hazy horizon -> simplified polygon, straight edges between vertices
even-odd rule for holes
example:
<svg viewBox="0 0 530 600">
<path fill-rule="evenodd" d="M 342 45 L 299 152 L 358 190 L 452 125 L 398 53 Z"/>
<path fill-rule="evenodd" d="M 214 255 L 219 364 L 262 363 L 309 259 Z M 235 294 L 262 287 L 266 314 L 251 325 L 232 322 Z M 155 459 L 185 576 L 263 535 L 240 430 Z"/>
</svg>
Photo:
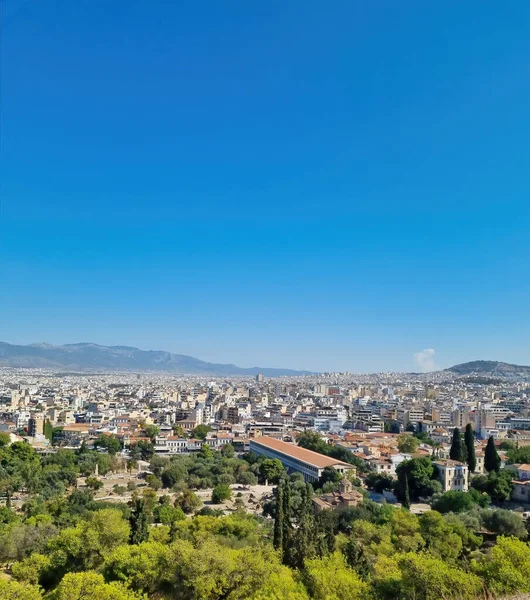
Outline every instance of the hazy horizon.
<svg viewBox="0 0 530 600">
<path fill-rule="evenodd" d="M 427 373 L 446 369 L 461 363 L 453 363 L 446 365 L 439 365 L 435 359 L 435 353 L 433 349 L 426 349 L 416 354 L 414 357 L 415 366 L 409 369 L 375 369 L 368 371 L 361 371 L 354 369 L 316 368 L 311 369 L 303 366 L 294 367 L 288 364 L 273 364 L 253 362 L 239 363 L 233 361 L 228 357 L 213 360 L 209 360 L 204 357 L 166 348 L 151 348 L 138 346 L 134 344 L 105 344 L 89 340 L 87 341 L 82 341 L 59 343 L 51 343 L 45 340 L 31 342 L 20 344 L 16 344 L 7 340 L 1 339 L 0 342 L 7 343 L 13 345 L 21 345 L 25 346 L 46 344 L 55 347 L 70 345 L 86 344 L 107 347 L 130 347 L 144 351 L 164 351 L 187 356 L 207 362 L 221 364 L 234 364 L 238 367 L 245 368 L 251 368 L 258 367 L 267 368 L 288 369 L 300 371 L 310 371 L 315 373 L 330 372 L 348 372 L 363 374 L 369 373 L 390 372 Z M 510 362 L 497 357 L 479 357 L 462 362 L 468 362 L 478 360 L 504 362 Z M 527 366 L 522 363 L 512 363 L 521 366 Z"/>
</svg>

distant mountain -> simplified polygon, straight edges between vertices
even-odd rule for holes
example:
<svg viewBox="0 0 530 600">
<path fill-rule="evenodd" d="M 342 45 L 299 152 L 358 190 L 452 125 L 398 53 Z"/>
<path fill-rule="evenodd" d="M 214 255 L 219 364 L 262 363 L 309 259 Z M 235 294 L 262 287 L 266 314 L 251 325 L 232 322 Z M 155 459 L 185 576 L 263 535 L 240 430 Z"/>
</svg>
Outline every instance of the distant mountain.
<svg viewBox="0 0 530 600">
<path fill-rule="evenodd" d="M 445 370 L 462 375 L 467 375 L 474 374 L 487 375 L 493 377 L 526 377 L 530 376 L 530 366 L 521 366 L 503 362 L 482 360 L 478 360 L 456 365 Z"/>
<path fill-rule="evenodd" d="M 242 368 L 232 364 L 219 364 L 205 362 L 190 356 L 170 353 L 163 351 L 144 351 L 133 347 L 121 346 L 105 346 L 89 343 L 70 344 L 59 346 L 42 343 L 27 345 L 13 345 L 0 341 L 0 367 L 37 368 L 76 371 L 154 371 L 184 374 L 199 374 L 219 376 L 251 376 L 261 373 L 269 377 L 307 375 L 311 372 L 277 368 L 264 368 L 258 367 Z"/>
</svg>

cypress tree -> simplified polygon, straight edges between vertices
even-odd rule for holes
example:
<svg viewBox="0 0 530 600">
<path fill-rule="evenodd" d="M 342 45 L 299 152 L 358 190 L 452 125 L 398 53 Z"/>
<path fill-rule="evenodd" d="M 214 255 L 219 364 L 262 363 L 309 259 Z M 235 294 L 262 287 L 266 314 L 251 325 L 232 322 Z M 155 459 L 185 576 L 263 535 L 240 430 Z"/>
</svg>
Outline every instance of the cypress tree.
<svg viewBox="0 0 530 600">
<path fill-rule="evenodd" d="M 44 424 L 43 431 L 44 434 L 46 438 L 50 441 L 52 440 L 53 432 L 53 427 L 50 421 L 46 420 Z"/>
<path fill-rule="evenodd" d="M 313 509 L 312 496 L 312 486 L 307 484 L 298 517 L 298 526 L 288 546 L 286 546 L 286 554 L 285 559 L 287 564 L 292 567 L 300 569 L 304 567 L 304 560 L 314 558 L 317 556 L 316 541 L 315 521 Z"/>
<path fill-rule="evenodd" d="M 130 528 L 131 528 L 129 542 L 131 545 L 139 544 L 148 540 L 149 534 L 149 530 L 148 517 L 145 505 L 145 500 L 141 498 L 136 498 L 133 500 L 131 514 L 129 518 Z"/>
<path fill-rule="evenodd" d="M 455 428 L 453 432 L 453 436 L 450 451 L 450 459 L 452 460 L 464 462 L 464 454 L 462 440 L 459 428 Z"/>
<path fill-rule="evenodd" d="M 472 424 L 468 423 L 465 430 L 464 440 L 467 451 L 467 462 L 470 474 L 471 473 L 475 472 L 476 466 L 476 461 L 474 441 L 474 436 Z"/>
<path fill-rule="evenodd" d="M 494 441 L 493 436 L 490 436 L 488 440 L 485 452 L 485 457 L 484 464 L 485 468 L 488 472 L 499 471 L 501 462 L 500 458 L 496 449 Z"/>
<path fill-rule="evenodd" d="M 288 478 L 284 480 L 283 499 L 283 544 L 284 548 L 288 545 L 291 535 L 291 531 L 292 527 L 291 522 L 291 491 L 289 482 Z"/>
<path fill-rule="evenodd" d="M 276 550 L 283 550 L 284 515 L 284 504 L 283 481 L 278 484 L 276 491 L 276 511 L 274 525 L 274 530 L 273 545 Z"/>
<path fill-rule="evenodd" d="M 411 503 L 410 500 L 410 493 L 408 480 L 408 476 L 406 474 L 405 479 L 404 494 L 404 498 L 402 502 L 402 505 L 405 509 L 410 510 Z"/>
</svg>

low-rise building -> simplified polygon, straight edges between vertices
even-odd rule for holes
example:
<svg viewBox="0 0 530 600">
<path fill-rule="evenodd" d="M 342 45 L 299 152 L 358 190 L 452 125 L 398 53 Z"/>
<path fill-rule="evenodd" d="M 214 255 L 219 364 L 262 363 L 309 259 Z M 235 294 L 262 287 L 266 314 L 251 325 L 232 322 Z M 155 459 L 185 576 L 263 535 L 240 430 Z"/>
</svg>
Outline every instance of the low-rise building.
<svg viewBox="0 0 530 600">
<path fill-rule="evenodd" d="M 314 510 L 316 514 L 324 510 L 329 510 L 340 511 L 357 506 L 363 502 L 363 495 L 352 487 L 351 481 L 344 479 L 339 482 L 339 491 L 328 493 L 312 499 Z"/>
<path fill-rule="evenodd" d="M 513 486 L 511 498 L 514 501 L 530 504 L 530 464 L 520 464 L 517 469 L 517 480 L 513 481 Z"/>
<path fill-rule="evenodd" d="M 438 470 L 438 475 L 441 482 L 444 492 L 451 491 L 468 491 L 468 466 L 464 463 L 448 459 L 446 460 L 437 460 L 434 463 Z"/>
<path fill-rule="evenodd" d="M 355 468 L 350 464 L 304 448 L 269 437 L 263 436 L 259 438 L 250 440 L 250 451 L 258 455 L 265 456 L 272 459 L 278 459 L 289 472 L 297 472 L 301 473 L 306 481 L 310 482 L 317 481 L 326 467 L 331 467 L 343 474 Z"/>
</svg>

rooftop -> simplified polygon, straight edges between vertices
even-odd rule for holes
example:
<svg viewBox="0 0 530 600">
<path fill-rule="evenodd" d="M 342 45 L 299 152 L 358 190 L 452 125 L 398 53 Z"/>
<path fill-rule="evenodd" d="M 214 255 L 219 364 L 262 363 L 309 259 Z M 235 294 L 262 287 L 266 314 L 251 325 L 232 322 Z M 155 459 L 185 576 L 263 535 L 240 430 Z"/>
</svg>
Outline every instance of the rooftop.
<svg viewBox="0 0 530 600">
<path fill-rule="evenodd" d="M 301 447 L 266 436 L 259 437 L 261 438 L 251 440 L 252 443 L 258 444 L 307 463 L 318 468 L 324 468 L 329 466 L 342 465 L 349 468 L 353 465 Z"/>
<path fill-rule="evenodd" d="M 434 462 L 436 465 L 444 467 L 459 467 L 467 466 L 466 464 L 462 462 L 449 459 L 439 459 Z"/>
</svg>

